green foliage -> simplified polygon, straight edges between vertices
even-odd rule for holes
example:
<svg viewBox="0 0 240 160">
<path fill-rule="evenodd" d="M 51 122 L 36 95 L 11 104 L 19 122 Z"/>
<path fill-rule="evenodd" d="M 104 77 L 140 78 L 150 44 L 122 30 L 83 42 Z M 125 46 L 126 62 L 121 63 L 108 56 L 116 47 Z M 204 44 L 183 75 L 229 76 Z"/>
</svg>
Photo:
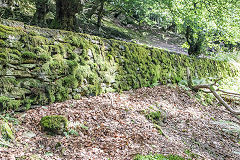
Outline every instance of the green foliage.
<svg viewBox="0 0 240 160">
<path fill-rule="evenodd" d="M 240 63 L 240 52 L 238 51 L 234 51 L 236 52 L 218 52 L 218 54 L 213 54 L 211 55 L 210 53 L 211 58 L 215 60 L 222 61 L 230 62 L 231 64 L 231 62 Z"/>
<path fill-rule="evenodd" d="M 208 45 L 203 41 L 207 41 L 209 43 L 216 41 L 221 41 L 228 42 L 232 43 L 239 42 L 239 25 L 236 24 L 239 23 L 239 14 L 240 10 L 239 5 L 237 1 L 226 0 L 222 0 L 218 1 L 214 0 L 210 2 L 206 0 L 184 0 L 180 1 L 176 0 L 168 0 L 163 2 L 168 7 L 173 19 L 177 26 L 179 32 L 185 33 L 187 38 L 189 38 L 188 44 L 190 45 L 189 52 L 193 47 L 198 47 L 202 53 L 204 51 L 200 48 Z M 190 29 L 191 33 L 186 30 Z M 226 6 L 228 7 L 223 7 L 223 5 Z"/>
<path fill-rule="evenodd" d="M 147 156 L 138 155 L 133 159 L 136 160 L 185 160 L 185 158 L 183 158 L 177 155 L 171 155 L 165 156 L 161 154 L 157 154 L 155 155 L 145 155 Z"/>
<path fill-rule="evenodd" d="M 12 130 L 7 120 L 2 116 L 0 118 L 0 138 L 1 138 L 7 141 L 8 140 L 12 140 L 16 138 L 14 136 Z"/>
<path fill-rule="evenodd" d="M 151 112 L 146 115 L 146 117 L 154 123 L 157 124 L 162 121 L 163 121 L 164 118 L 161 112 L 162 111 L 154 111 L 156 112 Z"/>
<path fill-rule="evenodd" d="M 11 110 L 16 110 L 22 105 L 22 101 L 21 100 L 17 100 L 11 99 L 5 96 L 0 96 L 0 111 Z"/>
<path fill-rule="evenodd" d="M 85 130 L 88 130 L 89 128 L 83 124 L 81 124 L 80 127 Z"/>
<path fill-rule="evenodd" d="M 3 3 L 4 5 L 5 6 L 0 8 L 1 18 L 11 19 L 15 20 L 22 21 L 29 23 L 35 11 L 34 1 L 32 0 L 20 0 L 22 1 L 16 0 L 12 0 L 10 1 L 4 1 Z"/>
<path fill-rule="evenodd" d="M 236 93 L 240 93 L 240 77 L 236 76 L 237 77 L 228 77 L 224 79 L 219 82 L 219 88 L 223 90 Z"/>
<path fill-rule="evenodd" d="M 82 94 L 78 94 L 74 95 L 73 99 L 76 100 L 80 100 L 82 96 L 80 95 Z"/>
<path fill-rule="evenodd" d="M 51 58 L 52 57 L 48 54 L 42 54 L 39 56 L 39 60 L 42 61 L 49 61 Z"/>
<path fill-rule="evenodd" d="M 57 134 L 61 134 L 66 131 L 68 130 L 68 121 L 64 116 L 56 115 L 50 115 L 52 116 L 48 116 L 42 117 L 42 118 L 40 122 L 40 124 L 44 131 L 47 131 L 47 133 L 52 135 Z"/>
<path fill-rule="evenodd" d="M 76 130 L 72 129 L 71 128 L 68 132 L 69 135 L 79 136 L 79 134 Z"/>
<path fill-rule="evenodd" d="M 166 121 L 167 115 L 166 111 L 164 111 L 164 110 L 160 108 L 160 107 L 156 102 L 156 106 L 150 106 L 148 110 L 144 110 L 143 112 L 145 115 L 145 117 L 153 123 L 155 128 L 157 129 L 160 135 L 163 135 L 164 134 L 161 128 L 161 125 Z"/>
<path fill-rule="evenodd" d="M 210 2 L 207 0 L 163 0 L 120 0 L 112 1 L 114 0 L 95 1 L 91 0 L 82 2 L 73 0 L 67 2 L 60 0 L 56 1 L 52 0 L 40 0 L 36 1 L 30 0 L 24 0 L 20 1 L 13 0 L 3 2 L 3 6 L 0 10 L 0 14 L 7 19 L 13 19 L 26 22 L 32 22 L 40 26 L 45 26 L 47 25 L 56 28 L 74 29 L 79 31 L 79 26 L 76 19 L 78 18 L 88 26 L 82 28 L 83 29 L 89 27 L 92 33 L 92 28 L 87 25 L 92 22 L 91 19 L 92 15 L 96 14 L 98 19 L 97 21 L 97 25 L 101 24 L 103 17 L 112 19 L 111 15 L 119 19 L 122 24 L 126 25 L 130 24 L 139 29 L 143 26 L 153 29 L 166 31 L 167 30 L 180 33 L 185 34 L 189 48 L 189 53 L 193 55 L 198 55 L 205 52 L 208 46 L 212 46 L 219 42 L 224 42 L 226 46 L 230 44 L 236 46 L 239 41 L 239 17 L 240 9 L 239 1 L 235 0 L 214 0 Z M 124 38 L 129 38 L 130 31 L 123 30 L 115 25 L 112 25 L 112 22 L 104 21 L 107 31 L 115 36 L 124 35 Z M 47 38 L 43 38 L 33 34 L 33 36 L 30 36 L 31 44 L 35 46 L 48 43 Z M 72 45 L 79 47 L 82 45 L 81 40 L 74 36 L 69 39 Z M 3 34 L 6 30 L 11 32 L 14 30 L 7 30 L 1 27 L 0 32 L 0 38 L 8 38 Z M 103 15 L 99 12 L 104 8 L 104 12 Z M 108 28 L 113 28 L 113 31 L 112 31 Z M 100 34 L 98 32 L 94 34 Z"/>
</svg>

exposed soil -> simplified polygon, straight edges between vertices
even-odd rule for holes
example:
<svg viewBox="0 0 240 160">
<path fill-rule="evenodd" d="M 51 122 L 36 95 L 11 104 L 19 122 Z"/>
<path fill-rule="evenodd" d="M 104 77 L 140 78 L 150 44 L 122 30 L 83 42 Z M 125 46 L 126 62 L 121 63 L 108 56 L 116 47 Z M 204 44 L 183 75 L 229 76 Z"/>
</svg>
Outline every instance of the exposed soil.
<svg viewBox="0 0 240 160">
<path fill-rule="evenodd" d="M 11 159 L 31 157 L 47 159 L 96 160 L 106 160 L 110 159 L 117 160 L 130 160 L 137 154 L 161 153 L 162 154 L 176 154 L 188 158 L 192 157 L 196 159 L 236 159 L 240 159 L 239 135 L 231 134 L 227 133 L 222 130 L 221 125 L 214 123 L 220 120 L 235 121 L 237 124 L 237 120 L 225 111 L 224 107 L 210 106 L 206 107 L 201 105 L 194 99 L 189 97 L 193 93 L 188 93 L 184 90 L 165 86 L 160 86 L 153 88 L 142 88 L 137 90 L 120 93 L 110 93 L 88 98 L 84 97 L 80 100 L 70 100 L 62 103 L 58 103 L 48 106 L 44 106 L 14 115 L 20 120 L 21 124 L 14 126 L 15 130 L 16 142 L 12 148 L 0 148 L 0 155 L 1 159 Z M 39 124 L 41 117 L 56 114 L 66 116 L 69 121 L 82 124 L 89 129 L 79 127 L 75 129 L 80 136 L 73 135 L 63 136 L 65 135 L 50 136 L 41 131 Z M 167 119 L 161 126 L 165 136 L 160 134 L 151 122 L 145 118 L 144 113 L 150 109 L 155 110 L 159 107 L 167 112 Z"/>
<path fill-rule="evenodd" d="M 182 35 L 168 31 L 161 31 L 161 29 L 142 28 L 139 33 L 139 28 L 134 25 L 124 25 L 117 19 L 112 18 L 114 19 L 110 19 L 115 23 L 111 23 L 108 19 L 104 19 L 104 22 L 110 23 L 112 26 L 108 26 L 104 23 L 101 29 L 101 32 L 99 32 L 95 25 L 94 20 L 93 22 L 88 24 L 84 24 L 84 22 L 80 23 L 81 24 L 80 28 L 82 28 L 81 31 L 82 32 L 95 35 L 106 38 L 112 38 L 124 41 L 130 42 L 134 42 L 152 47 L 160 48 L 163 49 L 179 54 L 183 54 L 188 55 L 187 51 L 188 50 L 181 47 L 181 46 L 185 41 L 186 43 L 185 39 Z"/>
<path fill-rule="evenodd" d="M 168 32 L 156 32 L 155 35 L 151 34 L 145 37 L 144 39 L 139 41 L 141 44 L 145 44 L 149 46 L 150 46 L 167 50 L 171 52 L 173 52 L 179 54 L 183 54 L 188 55 L 187 50 L 181 47 L 181 46 L 184 42 L 184 38 L 181 37 L 181 36 Z"/>
</svg>

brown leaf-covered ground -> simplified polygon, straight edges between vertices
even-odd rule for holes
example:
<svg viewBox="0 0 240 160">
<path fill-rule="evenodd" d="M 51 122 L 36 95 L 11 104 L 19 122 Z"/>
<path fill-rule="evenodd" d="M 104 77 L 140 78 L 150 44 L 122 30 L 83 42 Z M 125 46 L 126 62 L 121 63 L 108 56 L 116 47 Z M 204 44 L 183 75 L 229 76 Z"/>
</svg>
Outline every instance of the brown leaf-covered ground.
<svg viewBox="0 0 240 160">
<path fill-rule="evenodd" d="M 220 126 L 214 122 L 219 120 L 238 121 L 227 113 L 223 107 L 211 106 L 206 107 L 201 105 L 184 91 L 178 88 L 173 88 L 165 86 L 160 86 L 153 88 L 142 88 L 137 90 L 120 93 L 110 93 L 95 97 L 83 98 L 80 100 L 73 100 L 32 109 L 24 113 L 17 114 L 16 116 L 22 124 L 14 126 L 16 139 L 14 147 L 10 148 L 6 148 L 0 147 L 0 155 L 1 159 L 36 159 L 40 158 L 44 159 L 81 160 L 125 160 L 132 159 L 135 155 L 140 154 L 158 153 L 165 154 L 176 154 L 186 157 L 198 155 L 198 159 L 240 159 L 239 139 L 237 135 L 233 135 L 223 132 Z M 74 127 L 79 123 L 87 127 L 76 127 L 75 129 L 79 134 L 78 136 L 74 135 L 62 136 L 64 135 L 50 136 L 41 131 L 39 124 L 41 117 L 48 115 L 57 115 L 65 115 Z M 162 125 L 162 129 L 166 136 L 160 135 L 158 131 L 150 121 L 145 118 L 144 113 L 150 110 L 155 110 L 159 107 L 167 112 L 167 119 Z"/>
</svg>

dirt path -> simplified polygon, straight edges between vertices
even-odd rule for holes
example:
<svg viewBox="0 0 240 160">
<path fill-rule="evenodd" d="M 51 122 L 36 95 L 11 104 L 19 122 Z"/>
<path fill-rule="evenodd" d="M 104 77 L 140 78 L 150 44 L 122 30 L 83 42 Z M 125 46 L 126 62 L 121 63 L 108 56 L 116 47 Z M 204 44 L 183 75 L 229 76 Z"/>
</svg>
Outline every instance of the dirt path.
<svg viewBox="0 0 240 160">
<path fill-rule="evenodd" d="M 16 142 L 14 147 L 10 148 L 0 148 L 0 157 L 4 160 L 19 158 L 26 159 L 30 157 L 36 157 L 44 159 L 62 159 L 66 160 L 75 159 L 88 160 L 92 159 L 99 160 L 130 160 L 137 154 L 161 153 L 162 154 L 177 154 L 188 158 L 193 157 L 196 159 L 216 159 L 220 160 L 227 159 L 239 159 L 239 135 L 229 134 L 223 131 L 220 125 L 214 122 L 221 120 L 236 120 L 225 112 L 223 107 L 205 107 L 189 97 L 185 91 L 164 86 L 152 88 L 144 88 L 119 94 L 115 93 L 110 93 L 95 97 L 86 98 L 76 101 L 72 100 L 61 103 L 53 104 L 49 106 L 45 106 L 16 115 L 22 125 L 15 125 Z M 42 116 L 58 114 L 66 116 L 72 124 L 81 124 L 86 126 L 84 130 L 82 127 L 74 128 L 78 135 L 58 136 L 49 136 L 41 132 L 39 122 Z M 162 125 L 162 129 L 167 136 L 161 135 L 150 121 L 145 118 L 144 113 L 153 110 L 157 110 L 159 107 L 167 112 L 167 119 Z"/>
<path fill-rule="evenodd" d="M 142 41 L 140 40 L 141 45 L 142 44 L 145 44 L 149 46 L 163 49 L 179 54 L 183 54 L 188 55 L 187 50 L 182 48 L 176 43 L 175 44 L 171 43 L 172 37 L 170 40 L 170 36 L 168 40 L 161 40 L 160 38 L 152 36 L 150 36 L 146 37 L 146 40 Z M 170 42 L 167 41 L 169 40 Z"/>
<path fill-rule="evenodd" d="M 184 42 L 186 42 L 185 38 L 181 35 L 170 31 L 163 32 L 159 27 L 159 29 L 155 29 L 147 28 L 143 29 L 139 32 L 138 28 L 136 26 L 130 25 L 126 26 L 122 25 L 120 21 L 116 19 L 115 19 L 111 26 L 109 29 L 106 25 L 103 33 L 109 33 L 109 30 L 113 29 L 114 30 L 112 27 L 114 26 L 116 30 L 114 31 L 119 33 L 118 34 L 114 34 L 110 31 L 112 37 L 111 38 L 129 42 L 133 41 L 139 44 L 147 45 L 147 46 L 159 48 L 163 49 L 179 54 L 183 54 L 188 55 L 186 50 L 181 47 Z M 110 23 L 108 19 L 104 21 Z M 129 38 L 126 38 L 126 34 L 127 36 Z"/>
<path fill-rule="evenodd" d="M 142 44 L 146 44 L 146 45 L 158 48 L 165 49 L 171 52 L 175 52 L 175 53 L 188 55 L 187 50 L 182 48 L 181 46 L 185 41 L 183 37 L 175 33 L 169 32 L 157 32 L 153 33 L 150 33 L 140 40 L 138 41 Z"/>
</svg>

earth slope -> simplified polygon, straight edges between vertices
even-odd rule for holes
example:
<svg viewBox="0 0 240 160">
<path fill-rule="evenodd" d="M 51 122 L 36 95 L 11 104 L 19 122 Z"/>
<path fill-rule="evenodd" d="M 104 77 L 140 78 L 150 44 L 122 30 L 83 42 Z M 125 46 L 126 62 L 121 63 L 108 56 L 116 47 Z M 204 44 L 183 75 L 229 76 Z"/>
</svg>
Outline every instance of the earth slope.
<svg viewBox="0 0 240 160">
<path fill-rule="evenodd" d="M 3 159 L 28 159 L 32 158 L 55 159 L 79 159 L 86 160 L 90 159 L 101 160 L 109 159 L 124 160 L 133 159 L 134 155 L 141 154 L 157 153 L 166 154 L 177 154 L 186 158 L 205 159 L 240 159 L 238 137 L 238 135 L 230 134 L 224 132 L 222 126 L 215 122 L 222 120 L 227 120 L 238 121 L 225 112 L 224 107 L 202 106 L 196 100 L 192 98 L 192 93 L 188 92 L 177 87 L 159 86 L 152 88 L 143 88 L 121 93 L 110 93 L 95 97 L 84 97 L 79 100 L 72 100 L 47 106 L 42 106 L 28 111 L 24 113 L 20 113 L 14 116 L 22 123 L 14 126 L 15 130 L 16 141 L 12 148 L 0 148 L 0 156 Z M 75 135 L 59 136 L 49 136 L 42 132 L 39 123 L 41 117 L 56 114 L 66 116 L 73 126 L 81 125 L 75 128 Z M 161 124 L 164 135 L 161 135 L 151 122 L 145 118 L 144 112 L 160 109 L 167 112 L 166 120 Z"/>
</svg>

